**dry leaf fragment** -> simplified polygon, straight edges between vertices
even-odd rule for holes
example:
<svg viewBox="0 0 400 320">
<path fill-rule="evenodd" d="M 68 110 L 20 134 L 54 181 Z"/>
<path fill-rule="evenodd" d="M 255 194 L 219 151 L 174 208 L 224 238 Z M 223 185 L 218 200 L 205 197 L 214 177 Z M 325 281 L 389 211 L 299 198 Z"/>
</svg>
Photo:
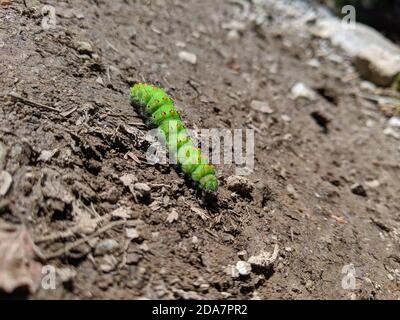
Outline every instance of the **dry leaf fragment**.
<svg viewBox="0 0 400 320">
<path fill-rule="evenodd" d="M 172 210 L 168 215 L 166 220 L 168 223 L 172 223 L 178 220 L 179 216 L 178 212 L 174 209 L 172 209 Z"/>
<path fill-rule="evenodd" d="M 139 158 L 132 152 L 128 152 L 124 157 L 125 159 L 129 158 L 131 159 L 138 164 L 141 164 L 141 162 Z"/>
<path fill-rule="evenodd" d="M 124 219 L 128 219 L 132 217 L 132 212 L 131 208 L 122 206 L 123 207 L 120 207 L 111 212 L 111 215 L 114 217 Z"/>
<path fill-rule="evenodd" d="M 85 234 L 89 234 L 93 233 L 96 229 L 98 225 L 99 221 L 100 220 L 96 218 L 92 218 L 92 216 L 90 212 L 83 206 L 78 202 L 74 200 L 73 205 L 73 216 L 77 226 L 76 230 L 81 233 Z"/>
<path fill-rule="evenodd" d="M 0 4 L 6 6 L 7 5 L 11 5 L 11 0 L 0 0 Z"/>
<path fill-rule="evenodd" d="M 342 217 L 331 214 L 331 218 L 333 219 L 340 224 L 347 224 L 346 218 L 345 220 L 343 217 Z"/>
<path fill-rule="evenodd" d="M 0 225 L 0 288 L 7 293 L 11 293 L 18 288 L 26 288 L 30 293 L 34 293 L 38 288 L 41 280 L 41 264 L 35 261 L 35 250 L 34 244 L 29 235 L 25 227 L 16 228 L 13 230 Z"/>
<path fill-rule="evenodd" d="M 199 215 L 204 221 L 208 219 L 209 218 L 204 210 L 203 210 L 199 208 L 197 208 L 193 206 L 192 205 L 190 209 L 195 213 Z"/>
</svg>

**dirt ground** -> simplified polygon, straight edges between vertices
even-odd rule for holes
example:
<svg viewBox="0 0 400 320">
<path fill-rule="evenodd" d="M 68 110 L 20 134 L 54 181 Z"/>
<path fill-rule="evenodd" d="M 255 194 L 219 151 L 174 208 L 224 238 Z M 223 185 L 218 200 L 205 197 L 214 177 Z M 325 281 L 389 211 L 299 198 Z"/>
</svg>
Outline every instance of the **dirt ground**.
<svg viewBox="0 0 400 320">
<path fill-rule="evenodd" d="M 146 298 L 171 299 L 400 299 L 400 257 L 399 250 L 400 216 L 400 185 L 399 140 L 383 134 L 387 119 L 374 103 L 362 98 L 368 89 L 355 72 L 350 62 L 324 40 L 283 29 L 272 12 L 267 13 L 267 23 L 251 23 L 236 33 L 230 33 L 223 25 L 239 18 L 240 2 L 218 1 L 149 1 L 115 0 L 27 1 L 0 7 L 0 138 L 4 152 L 0 167 L 12 175 L 12 184 L 7 194 L 0 198 L 0 223 L 25 225 L 42 256 L 39 260 L 60 270 L 56 290 L 39 289 L 26 297 L 33 299 L 129 299 Z M 148 130 L 128 102 L 130 84 L 143 81 L 164 87 L 176 101 L 187 124 L 201 128 L 255 128 L 255 169 L 248 178 L 254 189 L 248 198 L 227 189 L 227 178 L 235 173 L 231 166 L 218 165 L 221 186 L 215 200 L 211 201 L 198 192 L 171 166 L 148 164 L 145 157 L 146 144 L 142 138 Z M 272 251 L 277 243 L 280 250 L 272 268 L 236 278 L 225 271 L 244 257 Z M 291 88 L 298 82 L 304 82 L 318 93 L 315 101 L 291 98 Z M 41 9 L 46 3 L 56 8 L 56 29 L 43 30 Z M 146 196 L 135 196 L 123 182 L 133 177 L 151 188 Z M 351 264 L 356 268 L 355 288 L 343 288 L 343 268 Z M 253 100 L 266 101 L 272 110 L 266 113 L 257 112 L 249 106 Z M 180 50 L 196 54 L 197 62 L 192 64 L 179 58 Z M 167 220 L 173 210 L 179 214 L 175 221 Z M 310 65 L 311 58 L 318 58 L 320 65 Z M 128 240 L 126 230 L 138 233 Z M 103 252 L 99 243 L 110 244 Z M 129 217 L 120 219 L 118 210 Z M 352 192 L 352 186 L 357 183 L 361 186 Z"/>
</svg>

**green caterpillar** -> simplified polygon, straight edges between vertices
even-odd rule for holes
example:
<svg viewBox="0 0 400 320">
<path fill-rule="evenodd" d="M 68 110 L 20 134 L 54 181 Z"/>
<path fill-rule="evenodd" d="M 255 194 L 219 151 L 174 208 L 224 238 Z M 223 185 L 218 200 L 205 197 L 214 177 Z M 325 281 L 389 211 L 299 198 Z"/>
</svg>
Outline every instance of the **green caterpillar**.
<svg viewBox="0 0 400 320">
<path fill-rule="evenodd" d="M 177 162 L 182 171 L 189 177 L 202 189 L 210 191 L 216 191 L 218 187 L 218 181 L 216 177 L 216 171 L 214 166 L 208 163 L 208 158 L 202 155 L 201 150 L 195 146 L 188 133 L 179 113 L 176 108 L 172 99 L 168 96 L 164 90 L 147 84 L 139 83 L 132 87 L 130 93 L 130 103 L 139 108 L 140 114 L 150 120 L 151 124 L 159 128 L 164 137 L 171 156 L 176 156 Z"/>
</svg>

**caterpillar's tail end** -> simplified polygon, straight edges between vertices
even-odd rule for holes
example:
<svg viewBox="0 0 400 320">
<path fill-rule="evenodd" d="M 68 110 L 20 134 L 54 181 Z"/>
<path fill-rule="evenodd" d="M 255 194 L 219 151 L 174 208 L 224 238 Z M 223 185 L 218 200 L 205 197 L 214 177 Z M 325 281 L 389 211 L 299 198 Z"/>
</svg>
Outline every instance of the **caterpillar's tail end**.
<svg viewBox="0 0 400 320">
<path fill-rule="evenodd" d="M 208 191 L 212 192 L 216 192 L 218 190 L 218 186 L 219 186 L 218 180 L 215 175 L 207 175 L 200 180 L 200 185 L 202 189 Z"/>
</svg>

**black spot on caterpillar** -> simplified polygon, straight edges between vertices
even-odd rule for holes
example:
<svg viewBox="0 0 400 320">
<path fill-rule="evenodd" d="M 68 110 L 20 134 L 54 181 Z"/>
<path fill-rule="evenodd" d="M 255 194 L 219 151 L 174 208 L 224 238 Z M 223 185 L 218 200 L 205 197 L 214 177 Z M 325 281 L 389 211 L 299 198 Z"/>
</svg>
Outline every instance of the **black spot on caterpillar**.
<svg viewBox="0 0 400 320">
<path fill-rule="evenodd" d="M 177 162 L 183 172 L 195 182 L 200 188 L 210 191 L 216 191 L 218 187 L 218 181 L 216 177 L 216 171 L 214 166 L 208 163 L 207 157 L 203 156 L 200 149 L 195 147 L 177 110 L 172 99 L 166 93 L 163 89 L 147 84 L 139 83 L 132 87 L 130 93 L 130 100 L 131 104 L 139 108 L 140 113 L 148 119 L 151 119 L 151 123 L 158 128 L 164 134 L 166 143 L 169 150 L 176 150 Z"/>
</svg>

